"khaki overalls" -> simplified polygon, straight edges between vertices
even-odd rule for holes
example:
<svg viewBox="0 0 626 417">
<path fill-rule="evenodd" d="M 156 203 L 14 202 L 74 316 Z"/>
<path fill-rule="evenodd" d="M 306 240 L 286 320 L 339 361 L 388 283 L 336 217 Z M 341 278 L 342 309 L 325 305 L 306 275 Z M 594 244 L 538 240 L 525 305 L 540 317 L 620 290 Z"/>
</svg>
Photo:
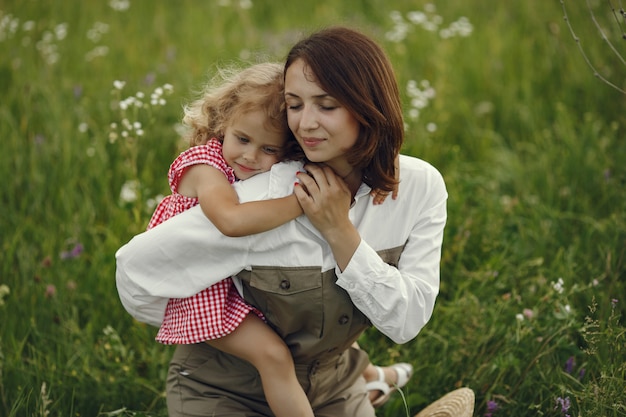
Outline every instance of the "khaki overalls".
<svg viewBox="0 0 626 417">
<path fill-rule="evenodd" d="M 319 267 L 295 267 L 291 268 L 255 267 L 250 271 L 244 271 L 239 274 L 244 286 L 244 298 L 262 311 L 271 325 L 285 341 L 293 354 L 297 375 L 313 407 L 316 417 L 374 417 L 375 413 L 368 398 L 362 373 L 368 362 L 366 352 L 349 347 L 370 324 L 366 317 L 353 306 L 346 292 L 335 284 L 336 277 L 333 270 L 320 273 Z M 219 351 L 204 343 L 178 346 L 170 364 L 167 384 L 167 402 L 170 416 L 263 417 L 272 416 L 264 396 L 259 375 L 255 368 L 247 362 Z"/>
</svg>

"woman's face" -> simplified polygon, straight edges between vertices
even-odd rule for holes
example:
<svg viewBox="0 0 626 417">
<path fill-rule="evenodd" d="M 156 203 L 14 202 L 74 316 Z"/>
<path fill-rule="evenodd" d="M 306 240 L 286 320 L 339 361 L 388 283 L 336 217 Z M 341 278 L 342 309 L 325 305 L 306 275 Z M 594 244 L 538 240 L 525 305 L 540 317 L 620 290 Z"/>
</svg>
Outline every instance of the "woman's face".
<svg viewBox="0 0 626 417">
<path fill-rule="evenodd" d="M 298 59 L 287 69 L 285 77 L 285 93 L 288 121 L 289 126 L 310 161 L 315 162 L 323 162 L 333 168 L 338 175 L 345 175 L 352 170 L 345 157 L 345 153 L 354 145 L 358 138 L 360 125 L 354 116 L 333 97 L 319 86 L 316 81 L 316 77 L 302 60 Z"/>
</svg>

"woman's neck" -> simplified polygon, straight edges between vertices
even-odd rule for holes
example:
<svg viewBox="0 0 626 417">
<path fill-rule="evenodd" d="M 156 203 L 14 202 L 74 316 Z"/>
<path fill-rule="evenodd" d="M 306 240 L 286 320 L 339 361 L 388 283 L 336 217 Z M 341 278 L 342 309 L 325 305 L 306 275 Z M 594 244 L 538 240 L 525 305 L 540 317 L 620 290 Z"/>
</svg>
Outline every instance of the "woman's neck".
<svg viewBox="0 0 626 417">
<path fill-rule="evenodd" d="M 338 174 L 343 180 L 347 185 L 350 190 L 353 197 L 355 196 L 362 182 L 362 174 L 360 169 L 355 168 L 351 168 L 351 170 L 345 173 Z"/>
</svg>

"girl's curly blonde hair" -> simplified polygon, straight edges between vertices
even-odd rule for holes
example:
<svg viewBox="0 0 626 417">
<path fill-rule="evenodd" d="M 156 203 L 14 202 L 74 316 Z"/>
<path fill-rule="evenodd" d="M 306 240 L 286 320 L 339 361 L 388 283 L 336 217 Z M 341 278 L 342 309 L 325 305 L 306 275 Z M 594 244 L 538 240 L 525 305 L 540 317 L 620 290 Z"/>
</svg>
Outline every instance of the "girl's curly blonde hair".
<svg viewBox="0 0 626 417">
<path fill-rule="evenodd" d="M 210 80 L 201 93 L 201 97 L 184 107 L 183 125 L 188 129 L 184 138 L 188 140 L 190 146 L 204 145 L 212 138 L 222 138 L 226 127 L 238 118 L 249 112 L 261 110 L 266 114 L 266 128 L 284 133 L 286 139 L 282 158 L 291 159 L 297 159 L 302 156 L 302 152 L 288 127 L 285 107 L 284 92 L 284 65 L 276 63 L 259 63 L 243 69 L 232 66 L 218 69 L 216 73 Z"/>
</svg>

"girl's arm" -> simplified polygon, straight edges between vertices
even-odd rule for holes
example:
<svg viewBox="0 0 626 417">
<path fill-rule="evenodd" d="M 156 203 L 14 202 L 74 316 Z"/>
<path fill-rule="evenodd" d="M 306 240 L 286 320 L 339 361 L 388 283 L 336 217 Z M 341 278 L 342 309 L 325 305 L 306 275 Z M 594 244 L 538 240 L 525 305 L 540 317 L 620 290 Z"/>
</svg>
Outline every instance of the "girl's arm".
<svg viewBox="0 0 626 417">
<path fill-rule="evenodd" d="M 237 237 L 260 233 L 277 227 L 297 217 L 303 213 L 295 195 L 269 200 L 240 203 L 237 194 L 222 172 L 211 166 L 204 164 L 191 166 L 184 174 L 179 185 L 178 192 L 185 196 L 198 198 L 203 212 L 212 223 L 226 236 Z"/>
</svg>

